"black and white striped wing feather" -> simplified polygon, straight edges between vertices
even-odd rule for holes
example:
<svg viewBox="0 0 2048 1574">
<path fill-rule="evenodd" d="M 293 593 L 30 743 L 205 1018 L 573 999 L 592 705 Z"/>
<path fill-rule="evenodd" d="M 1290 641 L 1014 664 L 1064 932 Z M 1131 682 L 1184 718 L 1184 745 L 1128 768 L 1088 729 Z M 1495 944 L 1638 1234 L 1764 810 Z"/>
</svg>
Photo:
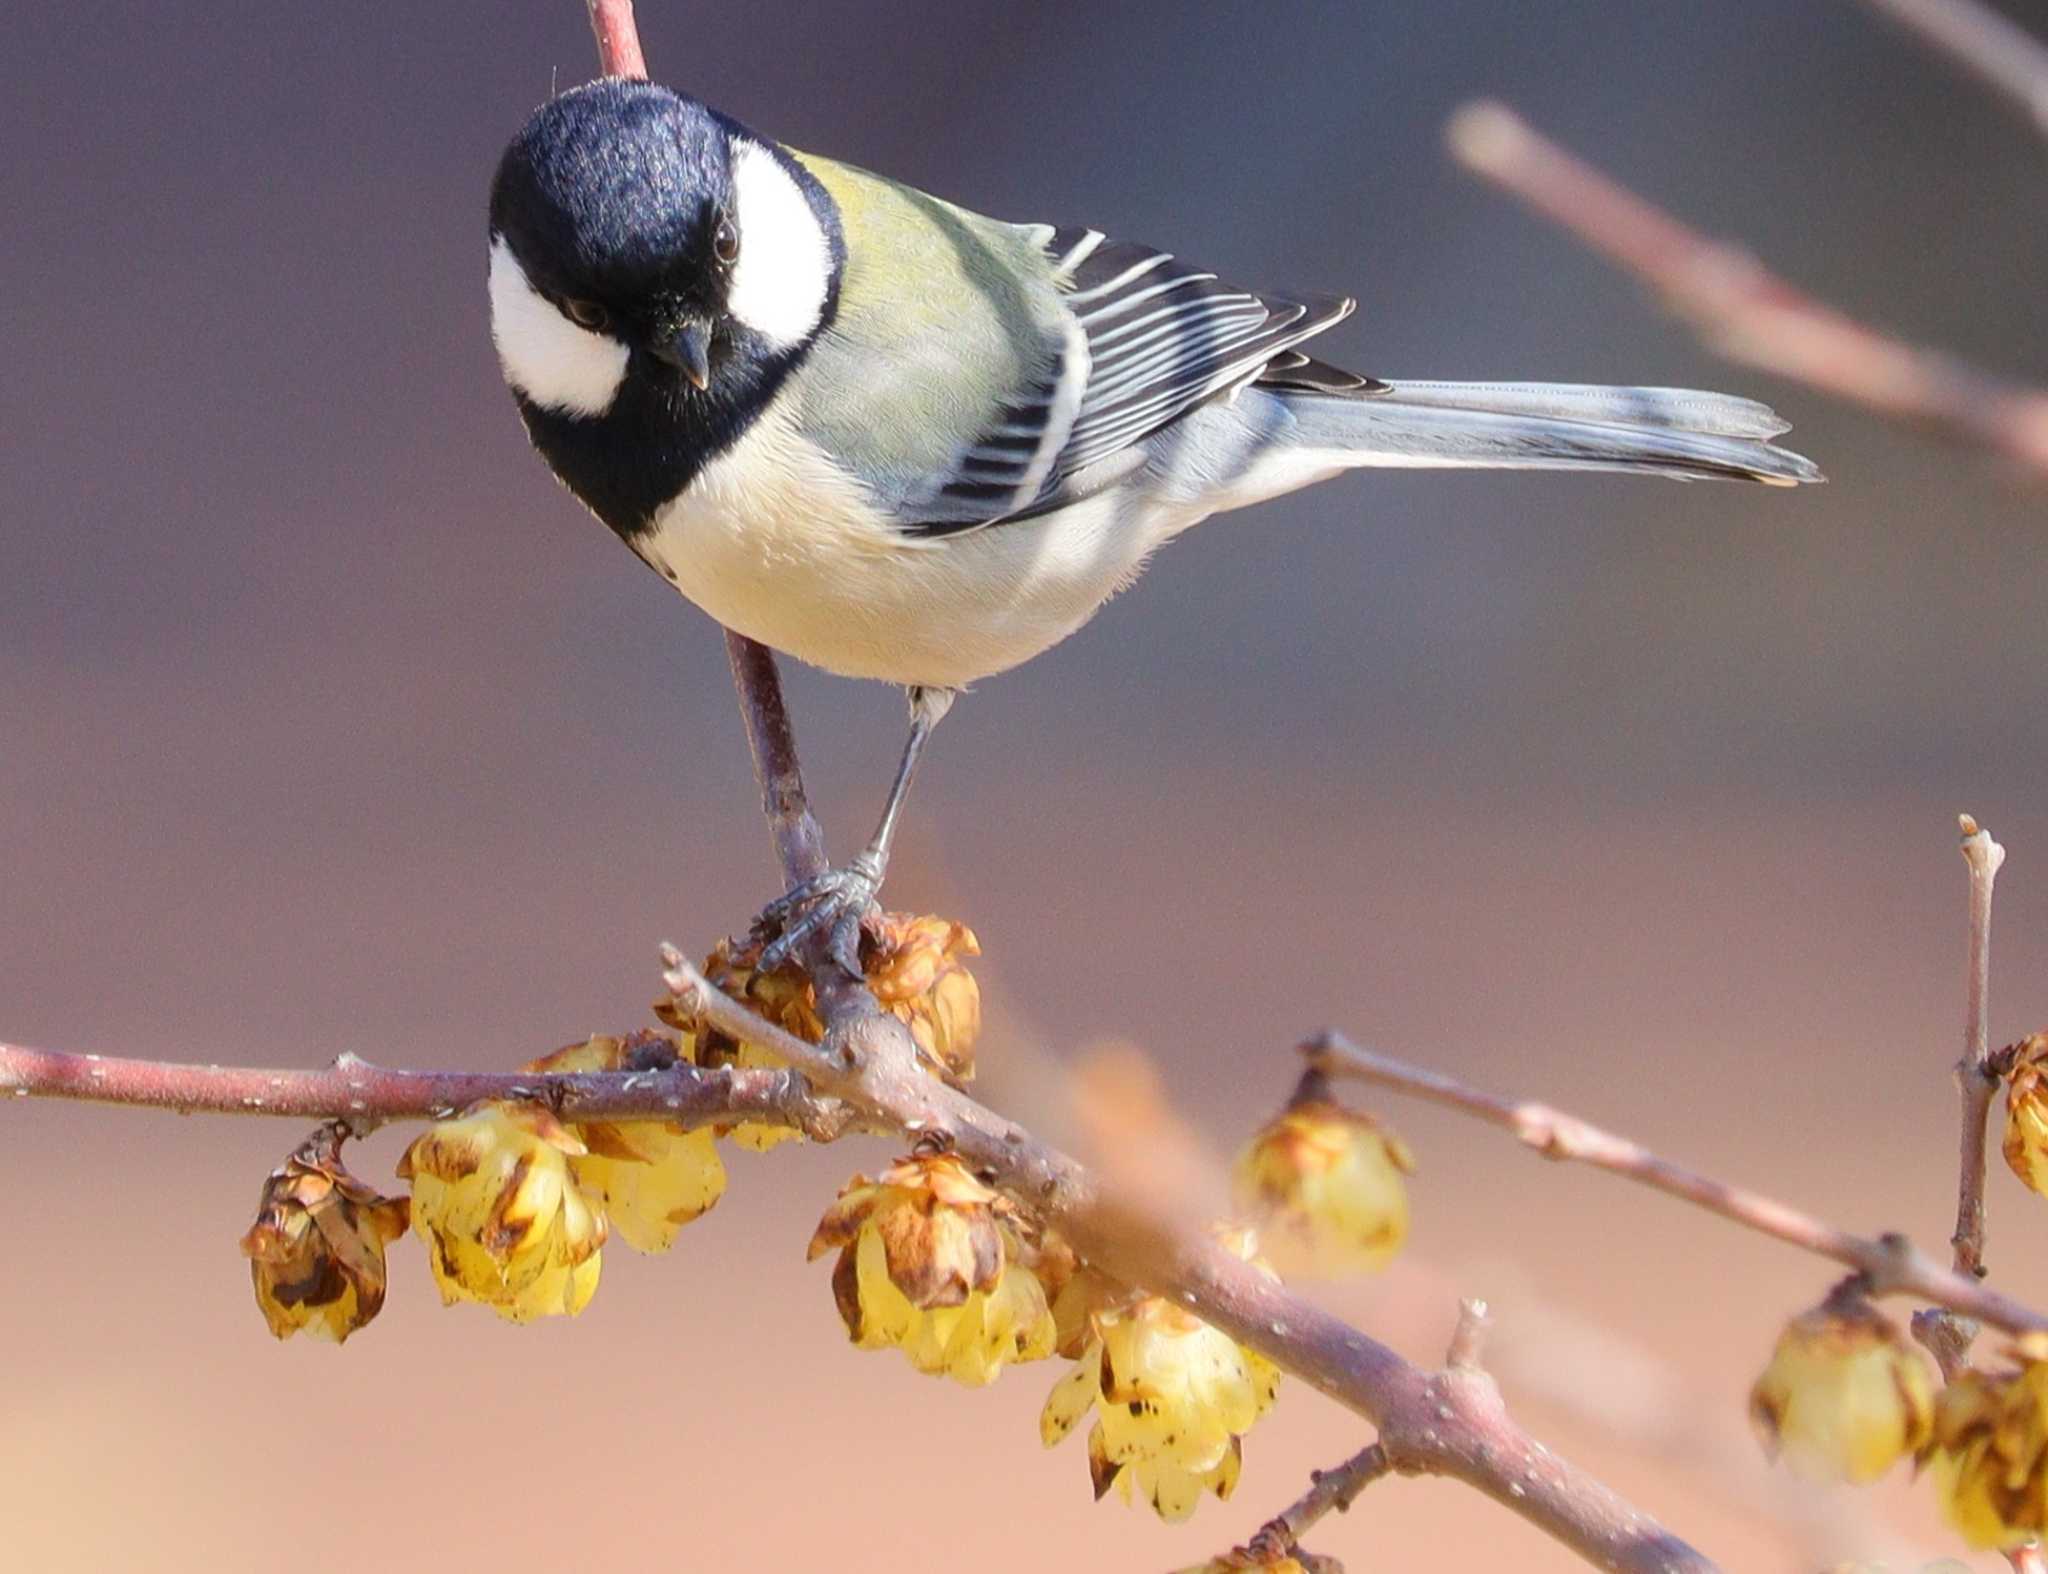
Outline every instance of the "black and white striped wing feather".
<svg viewBox="0 0 2048 1574">
<path fill-rule="evenodd" d="M 1065 309 L 1065 337 L 1049 373 L 1004 409 L 996 424 L 965 450 L 931 517 L 911 526 L 919 536 L 945 535 L 1060 506 L 1075 475 L 1131 447 L 1205 399 L 1272 372 L 1283 380 L 1308 368 L 1357 388 L 1366 383 L 1311 361 L 1291 347 L 1341 321 L 1355 306 L 1348 298 L 1316 295 L 1296 299 L 1251 293 L 1153 248 L 1111 240 L 1096 230 L 1042 228 L 1037 237 L 1053 267 L 1053 281 Z"/>
</svg>

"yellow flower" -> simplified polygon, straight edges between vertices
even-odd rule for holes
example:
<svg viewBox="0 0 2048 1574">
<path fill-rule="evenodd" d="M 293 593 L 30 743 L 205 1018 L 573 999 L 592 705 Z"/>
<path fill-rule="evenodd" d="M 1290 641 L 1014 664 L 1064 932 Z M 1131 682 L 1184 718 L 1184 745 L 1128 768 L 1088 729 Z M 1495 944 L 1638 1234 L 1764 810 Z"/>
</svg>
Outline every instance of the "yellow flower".
<svg viewBox="0 0 2048 1574">
<path fill-rule="evenodd" d="M 980 1028 L 980 989 L 962 959 L 980 954 L 977 940 L 966 926 L 938 918 L 887 913 L 863 927 L 860 949 L 864 975 L 879 1003 L 908 1027 L 927 1069 L 955 1086 L 973 1079 L 973 1048 Z M 766 974 L 757 969 L 763 943 L 752 939 L 745 942 L 722 941 L 706 959 L 702 971 L 711 985 L 798 1038 L 817 1044 L 825 1035 L 811 983 L 794 961 Z M 657 1017 L 695 1039 L 698 1064 L 780 1069 L 786 1062 L 774 1053 L 695 1020 L 673 999 L 655 1003 Z M 762 1152 L 801 1135 L 792 1128 L 742 1121 L 728 1133 L 736 1145 Z"/>
<path fill-rule="evenodd" d="M 1405 1240 L 1410 1218 L 1404 1176 L 1413 1171 L 1412 1155 L 1399 1138 L 1376 1121 L 1325 1099 L 1311 1097 L 1293 1104 L 1256 1133 L 1235 1162 L 1234 1179 L 1240 1205 L 1256 1214 L 1282 1261 L 1301 1271 L 1353 1272 L 1383 1268 Z"/>
<path fill-rule="evenodd" d="M 769 974 L 756 968 L 763 943 L 754 940 L 742 944 L 729 939 L 718 943 L 701 968 L 709 984 L 744 1004 L 761 1017 L 797 1037 L 815 1044 L 822 1039 L 825 1027 L 816 1012 L 814 991 L 797 963 L 789 963 Z M 692 1041 L 697 1065 L 782 1069 L 787 1063 L 779 1056 L 752 1043 L 739 1041 L 709 1023 L 700 1023 L 672 998 L 655 1003 L 654 1014 Z M 738 1122 L 721 1132 L 739 1147 L 762 1153 L 801 1136 L 794 1128 L 755 1122 Z"/>
<path fill-rule="evenodd" d="M 281 1340 L 301 1331 L 338 1344 L 379 1314 L 386 1292 L 386 1246 L 405 1231 L 408 1205 L 404 1198 L 384 1198 L 351 1174 L 340 1163 L 338 1134 L 324 1127 L 265 1181 L 256 1220 L 240 1241 L 241 1250 L 250 1258 L 256 1300 L 273 1334 Z"/>
<path fill-rule="evenodd" d="M 1786 1324 L 1769 1363 L 1752 1388 L 1749 1405 L 1752 1424 L 1768 1457 L 1782 1457 L 1795 1472 L 1813 1479 L 1867 1483 L 1884 1474 L 1902 1456 L 1922 1448 L 1931 1436 L 1935 1383 L 1924 1359 L 1896 1326 L 1859 1298 L 1838 1295 Z"/>
<path fill-rule="evenodd" d="M 963 960 L 980 955 L 980 946 L 973 932 L 963 924 L 935 917 L 888 913 L 863 935 L 862 960 L 865 977 L 878 1002 L 907 1026 L 929 1068 L 954 1086 L 973 1081 L 974 1051 L 981 1024 L 980 988 Z"/>
<path fill-rule="evenodd" d="M 840 1251 L 832 1278 L 835 1301 L 852 1340 L 860 1349 L 899 1347 L 917 1370 L 974 1386 L 986 1385 L 1010 1362 L 1043 1359 L 1052 1354 L 1055 1334 L 1045 1288 L 1030 1266 L 1009 1206 L 949 1154 L 900 1159 L 872 1183 L 857 1175 L 823 1216 L 808 1249 L 811 1260 L 836 1247 Z"/>
<path fill-rule="evenodd" d="M 1205 1489 L 1223 1500 L 1234 1490 L 1241 1466 L 1242 1436 L 1276 1399 L 1280 1373 L 1271 1363 L 1162 1297 L 1139 1297 L 1092 1314 L 1091 1336 L 1073 1369 L 1054 1387 L 1041 1414 L 1041 1437 L 1048 1447 L 1062 1441 L 1091 1411 L 1096 1417 L 1088 1442 L 1090 1474 L 1098 1500 L 1114 1486 L 1127 1503 L 1141 1495 L 1165 1520 L 1178 1521 L 1191 1515 Z"/>
<path fill-rule="evenodd" d="M 2006 1126 L 2002 1149 L 2009 1166 L 2022 1182 L 2038 1193 L 2048 1196 L 2048 1066 L 2048 1034 L 2036 1033 L 2021 1042 L 2006 1089 Z"/>
<path fill-rule="evenodd" d="M 586 1150 L 569 1156 L 568 1164 L 578 1188 L 601 1204 L 610 1228 L 638 1252 L 655 1253 L 669 1250 L 682 1227 L 710 1209 L 724 1193 L 727 1176 L 710 1127 L 689 1130 L 671 1121 L 571 1122 L 568 1129 Z M 522 1069 L 551 1073 L 662 1070 L 679 1062 L 694 1062 L 693 1043 L 686 1034 L 679 1044 L 652 1032 L 623 1039 L 601 1035 L 529 1063 Z"/>
<path fill-rule="evenodd" d="M 2033 1333 L 2017 1340 L 2010 1352 L 2021 1362 L 2016 1371 L 1964 1370 L 1942 1391 L 1936 1403 L 1932 1445 L 1923 1452 L 1950 1525 L 1973 1547 L 2008 1549 L 2048 1533 L 2048 1336 Z"/>
<path fill-rule="evenodd" d="M 457 1118 L 435 1124 L 405 1151 L 397 1172 L 412 1182 L 412 1224 L 429 1246 L 430 1264 L 446 1304 L 475 1299 L 511 1321 L 579 1313 L 590 1300 L 599 1278 L 606 1223 L 601 1206 L 583 1195 L 567 1161 L 588 1151 L 547 1109 L 533 1105 L 482 1101 Z"/>
</svg>

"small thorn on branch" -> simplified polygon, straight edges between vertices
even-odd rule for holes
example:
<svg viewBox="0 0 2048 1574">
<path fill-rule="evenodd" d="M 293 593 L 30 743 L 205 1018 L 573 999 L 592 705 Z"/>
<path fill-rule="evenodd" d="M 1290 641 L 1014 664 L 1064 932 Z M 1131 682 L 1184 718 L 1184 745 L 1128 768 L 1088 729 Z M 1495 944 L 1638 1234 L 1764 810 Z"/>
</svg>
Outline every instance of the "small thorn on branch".
<svg viewBox="0 0 2048 1574">
<path fill-rule="evenodd" d="M 1492 1325 L 1488 1304 L 1484 1299 L 1466 1298 L 1460 1301 L 1458 1317 L 1446 1354 L 1446 1368 L 1455 1372 L 1476 1372 L 1482 1369 L 1483 1345 Z"/>
</svg>

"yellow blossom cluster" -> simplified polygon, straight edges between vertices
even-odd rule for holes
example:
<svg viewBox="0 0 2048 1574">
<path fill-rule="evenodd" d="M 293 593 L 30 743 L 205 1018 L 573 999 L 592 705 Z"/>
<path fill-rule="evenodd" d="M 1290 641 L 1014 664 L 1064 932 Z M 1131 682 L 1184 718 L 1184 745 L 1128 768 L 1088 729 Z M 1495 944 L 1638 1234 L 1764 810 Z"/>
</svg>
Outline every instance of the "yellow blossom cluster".
<svg viewBox="0 0 2048 1574">
<path fill-rule="evenodd" d="M 1268 1251 L 1290 1271 L 1337 1273 L 1372 1271 L 1384 1267 L 1405 1241 L 1410 1219 L 1404 1176 L 1412 1172 L 1414 1159 L 1404 1143 L 1380 1123 L 1325 1097 L 1299 1098 L 1253 1136 L 1236 1161 L 1234 1179 L 1239 1204 L 1258 1220 Z"/>
<path fill-rule="evenodd" d="M 1142 1496 L 1164 1520 L 1177 1521 L 1190 1517 L 1205 1490 L 1225 1500 L 1235 1488 L 1241 1467 L 1243 1435 L 1277 1398 L 1279 1371 L 1268 1361 L 1163 1297 L 1137 1296 L 1092 1311 L 1075 1366 L 1053 1389 L 1041 1414 L 1041 1437 L 1048 1447 L 1060 1442 L 1091 1414 L 1095 1417 L 1088 1439 L 1089 1469 L 1097 1499 L 1115 1487 L 1128 1504 Z M 1241 1251 L 1250 1256 L 1248 1239 L 1238 1238 Z"/>
<path fill-rule="evenodd" d="M 386 1246 L 406 1230 L 408 1204 L 404 1198 L 384 1198 L 347 1171 L 338 1158 L 338 1138 L 324 1127 L 265 1181 L 256 1220 L 241 1239 L 241 1249 L 250 1259 L 256 1300 L 273 1334 L 281 1340 L 301 1331 L 338 1344 L 379 1314 L 386 1294 Z"/>
<path fill-rule="evenodd" d="M 835 1301 L 851 1340 L 862 1349 L 899 1347 L 917 1370 L 975 1387 L 991 1382 L 1007 1363 L 1044 1359 L 1054 1353 L 1055 1331 L 1046 1285 L 1035 1268 L 1063 1260 L 1051 1255 L 1029 1260 L 1013 1208 L 949 1153 L 915 1155 L 898 1161 L 873 1182 L 856 1175 L 821 1219 L 807 1253 L 813 1259 L 832 1249 L 839 1250 L 832 1281 Z"/>
<path fill-rule="evenodd" d="M 1811 1479 L 1868 1483 L 1887 1472 L 1898 1460 L 1924 1447 L 1931 1434 L 1935 1399 L 1933 1375 L 1927 1361 L 1897 1326 L 1853 1293 L 1839 1293 L 1785 1325 L 1769 1363 L 1752 1388 L 1749 1407 L 1753 1426 L 1766 1452 Z"/>
</svg>

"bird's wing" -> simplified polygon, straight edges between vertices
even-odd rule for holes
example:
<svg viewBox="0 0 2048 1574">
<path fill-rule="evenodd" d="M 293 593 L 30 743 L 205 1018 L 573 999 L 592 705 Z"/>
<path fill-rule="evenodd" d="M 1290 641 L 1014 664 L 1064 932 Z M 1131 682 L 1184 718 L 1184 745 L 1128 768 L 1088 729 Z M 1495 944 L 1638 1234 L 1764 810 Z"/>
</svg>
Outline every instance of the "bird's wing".
<svg viewBox="0 0 2048 1574">
<path fill-rule="evenodd" d="M 1087 230 L 1001 224 L 848 166 L 806 158 L 839 205 L 848 255 L 837 317 L 802 372 L 807 427 L 882 499 L 891 518 L 914 537 L 941 537 L 1058 507 L 1116 466 L 1108 462 L 1203 400 L 1263 375 L 1347 378 L 1291 349 L 1349 315 L 1354 302 L 1335 296 L 1281 297 L 1239 289 L 1166 253 Z"/>
<path fill-rule="evenodd" d="M 1290 348 L 1342 320 L 1355 304 L 1335 296 L 1283 297 L 1240 289 L 1161 250 L 1108 238 L 1100 231 L 1037 226 L 1029 233 L 1048 264 L 1061 309 L 1062 340 L 1054 366 L 1025 388 L 962 453 L 956 475 L 940 490 L 945 512 L 915 524 L 916 533 L 932 536 L 1043 511 L 1065 500 L 1074 478 L 1170 423 L 1193 405 L 1280 367 L 1333 372 Z M 1334 373 L 1356 388 L 1365 381 Z"/>
</svg>

